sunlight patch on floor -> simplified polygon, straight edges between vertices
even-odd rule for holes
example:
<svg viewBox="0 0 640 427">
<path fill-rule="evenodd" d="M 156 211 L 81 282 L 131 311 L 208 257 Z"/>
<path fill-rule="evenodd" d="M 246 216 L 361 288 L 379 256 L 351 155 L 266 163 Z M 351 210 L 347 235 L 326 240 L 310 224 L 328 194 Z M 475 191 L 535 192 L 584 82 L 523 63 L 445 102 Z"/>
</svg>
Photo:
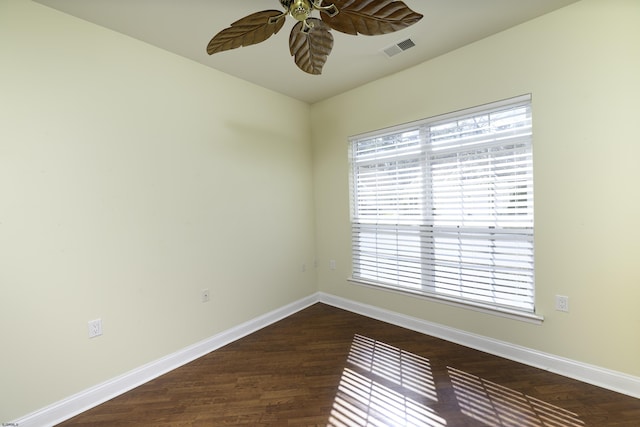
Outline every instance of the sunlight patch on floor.
<svg viewBox="0 0 640 427">
<path fill-rule="evenodd" d="M 437 415 L 424 401 L 431 403 L 437 401 L 435 386 L 428 359 L 376 340 L 359 335 L 355 335 L 347 361 L 348 367 L 344 369 L 329 421 L 328 427 L 380 426 L 407 426 L 446 427 L 446 421 Z"/>
<path fill-rule="evenodd" d="M 342 374 L 327 427 L 385 427 L 394 426 L 447 427 L 447 420 L 437 411 L 443 403 L 439 401 L 431 364 L 427 358 L 361 335 L 354 335 L 345 369 Z M 455 398 L 463 415 L 490 426 L 503 427 L 585 427 L 584 423 L 576 414 L 554 405 L 448 365 L 446 369 L 451 386 L 442 391 L 444 400 Z"/>
<path fill-rule="evenodd" d="M 467 415 L 490 426 L 540 427 L 544 426 L 563 427 L 581 427 L 585 425 L 576 414 L 556 406 L 495 383 L 454 368 L 448 367 L 448 371 L 461 411 Z"/>
</svg>

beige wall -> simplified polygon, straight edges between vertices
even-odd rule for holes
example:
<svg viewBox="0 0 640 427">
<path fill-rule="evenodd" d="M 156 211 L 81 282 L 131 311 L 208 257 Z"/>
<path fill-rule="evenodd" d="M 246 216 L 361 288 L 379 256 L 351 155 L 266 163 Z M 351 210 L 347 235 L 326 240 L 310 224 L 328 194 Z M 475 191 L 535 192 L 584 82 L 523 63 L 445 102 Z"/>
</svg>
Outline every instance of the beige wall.
<svg viewBox="0 0 640 427">
<path fill-rule="evenodd" d="M 640 375 L 640 308 L 640 230 L 639 163 L 640 155 L 640 3 L 636 0 L 586 0 L 413 68 L 312 106 L 318 266 L 318 283 L 321 291 L 485 336 L 636 376 Z M 546 318 L 541 326 L 351 284 L 345 280 L 350 274 L 350 242 L 348 188 L 347 137 L 356 134 L 527 93 L 533 93 L 535 201 L 536 299 L 538 313 Z M 570 314 L 554 311 L 555 294 L 570 296 Z M 330 259 L 336 260 L 337 270 L 328 269 Z"/>
<path fill-rule="evenodd" d="M 0 407 L 0 421 L 12 420 L 317 291 L 312 267 L 303 274 L 301 264 L 314 265 L 311 154 L 308 105 L 249 84 L 145 44 L 25 0 L 0 0 Z M 86 321 L 100 317 L 104 323 L 104 336 L 89 341 Z M 200 289 L 210 288 L 211 302 L 200 303 Z"/>
</svg>

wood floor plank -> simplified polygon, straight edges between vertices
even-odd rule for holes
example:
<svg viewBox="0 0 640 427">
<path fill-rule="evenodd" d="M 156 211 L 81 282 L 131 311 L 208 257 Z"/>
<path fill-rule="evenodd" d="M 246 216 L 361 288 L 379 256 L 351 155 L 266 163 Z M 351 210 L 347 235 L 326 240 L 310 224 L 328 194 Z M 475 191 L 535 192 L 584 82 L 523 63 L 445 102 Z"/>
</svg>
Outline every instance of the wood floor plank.
<svg viewBox="0 0 640 427">
<path fill-rule="evenodd" d="M 322 304 L 316 304 L 60 424 L 64 426 L 135 426 L 319 426 L 342 427 L 387 426 L 463 427 L 470 426 L 559 427 L 640 427 L 640 400 L 606 390 L 508 360 Z"/>
</svg>

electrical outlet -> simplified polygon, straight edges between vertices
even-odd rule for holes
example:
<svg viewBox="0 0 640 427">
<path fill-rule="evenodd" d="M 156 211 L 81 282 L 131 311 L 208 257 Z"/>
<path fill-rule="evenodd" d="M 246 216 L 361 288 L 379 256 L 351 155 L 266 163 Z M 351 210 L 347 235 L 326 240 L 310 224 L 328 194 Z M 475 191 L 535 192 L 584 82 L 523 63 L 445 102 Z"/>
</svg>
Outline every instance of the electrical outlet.
<svg viewBox="0 0 640 427">
<path fill-rule="evenodd" d="M 569 312 L 569 298 L 568 296 L 556 295 L 555 300 L 556 310 L 564 312 Z"/>
<path fill-rule="evenodd" d="M 329 267 L 331 270 L 335 270 L 336 268 L 336 261 L 334 260 L 330 260 L 329 263 Z"/>
<path fill-rule="evenodd" d="M 202 289 L 201 294 L 201 302 L 203 302 L 204 303 L 209 301 L 210 299 L 210 293 L 209 289 Z"/>
<path fill-rule="evenodd" d="M 89 321 L 88 324 L 88 334 L 89 338 L 93 338 L 99 336 L 103 334 L 102 327 L 102 323 L 101 319 L 94 319 L 96 320 Z"/>
</svg>

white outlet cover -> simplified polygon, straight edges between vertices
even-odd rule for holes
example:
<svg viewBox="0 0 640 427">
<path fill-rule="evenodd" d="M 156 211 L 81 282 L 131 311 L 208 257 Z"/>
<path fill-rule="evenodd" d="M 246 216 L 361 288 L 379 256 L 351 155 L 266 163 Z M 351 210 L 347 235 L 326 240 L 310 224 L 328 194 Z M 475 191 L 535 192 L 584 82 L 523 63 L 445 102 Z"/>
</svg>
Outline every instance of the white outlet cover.
<svg viewBox="0 0 640 427">
<path fill-rule="evenodd" d="M 88 334 L 89 338 L 93 338 L 102 335 L 103 331 L 102 330 L 102 323 L 101 319 L 94 319 L 96 320 L 89 321 L 88 324 Z"/>
<path fill-rule="evenodd" d="M 569 312 L 569 297 L 567 296 L 560 295 L 556 295 L 556 310 L 564 312 Z"/>
</svg>

